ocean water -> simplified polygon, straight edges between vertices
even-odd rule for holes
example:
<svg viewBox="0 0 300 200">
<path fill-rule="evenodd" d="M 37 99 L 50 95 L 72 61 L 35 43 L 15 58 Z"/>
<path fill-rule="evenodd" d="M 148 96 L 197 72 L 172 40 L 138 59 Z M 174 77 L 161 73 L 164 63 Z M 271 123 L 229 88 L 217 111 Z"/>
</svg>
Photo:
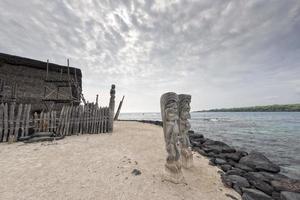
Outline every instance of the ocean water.
<svg viewBox="0 0 300 200">
<path fill-rule="evenodd" d="M 273 162 L 281 166 L 282 170 L 282 173 L 292 178 L 300 179 L 300 112 L 203 112 L 199 113 L 191 113 L 191 120 L 192 130 L 204 134 L 205 137 L 224 142 L 237 148 L 249 152 L 255 150 L 263 153 Z M 119 119 L 143 120 L 161 120 L 160 113 L 121 113 Z"/>
</svg>

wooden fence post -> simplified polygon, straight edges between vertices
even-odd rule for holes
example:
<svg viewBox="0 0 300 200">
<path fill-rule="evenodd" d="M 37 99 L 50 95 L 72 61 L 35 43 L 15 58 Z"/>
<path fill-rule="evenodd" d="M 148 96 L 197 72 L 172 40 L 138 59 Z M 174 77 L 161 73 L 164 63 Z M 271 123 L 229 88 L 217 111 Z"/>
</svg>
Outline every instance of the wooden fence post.
<svg viewBox="0 0 300 200">
<path fill-rule="evenodd" d="M 101 123 L 102 119 L 101 112 L 101 106 L 99 109 L 99 118 L 98 129 L 98 133 L 101 133 Z"/>
<path fill-rule="evenodd" d="M 3 142 L 7 142 L 8 132 L 8 105 L 9 104 L 5 103 L 4 108 L 4 131 Z"/>
<path fill-rule="evenodd" d="M 13 136 L 14 128 L 14 117 L 15 107 L 15 103 L 11 103 L 9 113 L 9 137 L 8 142 L 10 143 L 14 141 L 14 134 Z"/>
<path fill-rule="evenodd" d="M 36 133 L 38 130 L 38 115 L 36 111 L 34 114 L 34 132 Z"/>
<path fill-rule="evenodd" d="M 52 126 L 53 130 L 51 131 L 56 132 L 56 122 L 57 112 L 55 111 L 53 111 L 53 128 Z"/>
<path fill-rule="evenodd" d="M 61 136 L 62 134 L 63 136 L 62 131 L 63 119 L 64 121 L 63 116 L 65 110 L 65 106 L 63 106 L 61 111 L 60 114 L 58 125 L 56 128 L 56 132 Z"/>
<path fill-rule="evenodd" d="M 68 124 L 68 116 L 70 108 L 68 105 L 66 108 L 66 110 L 64 118 L 64 124 L 63 135 L 67 135 L 67 131 L 69 130 L 67 130 Z"/>
<path fill-rule="evenodd" d="M 0 143 L 2 141 L 3 133 L 4 127 L 3 129 L 4 123 L 3 124 L 4 121 L 4 105 L 5 104 L 1 103 L 0 108 Z M 0 86 L 1 88 L 1 84 Z"/>
<path fill-rule="evenodd" d="M 20 121 L 21 125 L 20 123 L 21 133 L 21 137 L 24 137 L 25 133 L 25 118 L 28 105 L 26 104 L 24 104 L 23 110 Z"/>
<path fill-rule="evenodd" d="M 26 114 L 26 125 L 25 132 L 25 136 L 28 136 L 29 132 L 29 124 L 30 118 L 31 104 L 29 104 L 28 107 Z"/>
<path fill-rule="evenodd" d="M 109 107 L 108 111 L 110 111 L 106 114 L 108 114 L 108 120 L 107 127 L 109 128 L 107 128 L 109 132 L 112 132 L 113 130 L 114 113 L 115 107 L 115 93 L 116 93 L 115 89 L 115 85 L 114 84 L 111 86 L 110 95 Z"/>
<path fill-rule="evenodd" d="M 43 128 L 43 119 L 44 117 L 43 118 L 44 114 L 43 110 L 40 114 L 39 119 L 39 130 L 37 131 L 41 132 Z"/>
<path fill-rule="evenodd" d="M 20 125 L 20 121 L 22 112 L 23 106 L 22 104 L 19 104 L 18 109 L 17 117 L 16 122 L 14 134 L 14 141 L 16 142 L 18 138 L 18 136 Z"/>
<path fill-rule="evenodd" d="M 79 110 L 79 117 L 80 115 L 79 120 L 79 134 L 82 134 L 83 126 L 83 121 L 84 117 L 83 119 L 84 116 L 83 107 L 84 106 L 80 105 Z"/>
</svg>

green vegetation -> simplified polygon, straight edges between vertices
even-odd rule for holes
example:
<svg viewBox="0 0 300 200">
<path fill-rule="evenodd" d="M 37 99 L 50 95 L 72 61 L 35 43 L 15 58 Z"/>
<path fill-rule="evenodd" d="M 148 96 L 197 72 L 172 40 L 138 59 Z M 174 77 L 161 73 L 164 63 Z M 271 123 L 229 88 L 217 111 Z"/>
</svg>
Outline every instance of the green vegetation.
<svg viewBox="0 0 300 200">
<path fill-rule="evenodd" d="M 214 109 L 199 111 L 195 111 L 198 112 L 300 112 L 300 104 L 287 104 L 283 105 L 276 105 L 258 106 L 248 107 L 234 108 L 230 108 Z"/>
</svg>

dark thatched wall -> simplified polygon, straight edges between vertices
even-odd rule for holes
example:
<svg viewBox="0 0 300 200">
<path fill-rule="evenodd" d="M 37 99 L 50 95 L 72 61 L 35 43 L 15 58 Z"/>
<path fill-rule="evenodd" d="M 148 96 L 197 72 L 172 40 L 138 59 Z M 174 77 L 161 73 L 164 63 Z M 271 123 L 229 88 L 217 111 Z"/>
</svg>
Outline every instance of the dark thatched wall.
<svg viewBox="0 0 300 200">
<path fill-rule="evenodd" d="M 45 107 L 41 100 L 44 95 L 44 87 L 46 86 L 52 89 L 56 88 L 54 84 L 45 82 L 44 79 L 46 78 L 47 70 L 47 64 L 48 63 L 31 59 L 5 54 L 0 53 L 0 82 L 4 83 L 3 91 L 0 91 L 3 99 L 7 99 L 11 98 L 12 94 L 12 89 L 16 82 L 17 85 L 17 92 L 16 90 L 17 103 L 31 103 L 33 107 L 33 110 L 40 110 Z M 69 79 L 67 73 L 69 69 L 65 66 L 57 65 L 49 62 L 49 68 L 48 79 L 63 80 Z M 76 68 L 70 67 L 70 78 L 75 80 L 75 73 L 81 89 L 82 86 L 82 74 L 80 69 Z M 71 93 L 69 88 L 62 88 L 59 90 L 67 95 Z M 77 96 L 77 92 L 73 87 L 72 94 L 73 96 Z M 52 94 L 49 98 L 56 98 L 56 94 Z M 59 96 L 59 98 L 66 98 L 63 96 Z M 46 92 L 49 93 L 50 89 Z M 61 69 L 63 73 L 61 74 Z"/>
</svg>

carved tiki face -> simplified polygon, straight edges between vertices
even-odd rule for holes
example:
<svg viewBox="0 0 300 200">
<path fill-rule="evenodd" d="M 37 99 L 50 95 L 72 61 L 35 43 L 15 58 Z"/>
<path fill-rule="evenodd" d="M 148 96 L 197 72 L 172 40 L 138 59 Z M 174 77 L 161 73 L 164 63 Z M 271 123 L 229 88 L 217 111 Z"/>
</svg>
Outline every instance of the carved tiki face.
<svg viewBox="0 0 300 200">
<path fill-rule="evenodd" d="M 161 96 L 161 108 L 162 120 L 165 121 L 173 121 L 178 120 L 178 105 L 179 99 L 177 94 L 173 92 L 169 92 L 164 94 Z"/>
<path fill-rule="evenodd" d="M 191 99 L 191 95 L 183 94 L 178 95 L 179 97 L 179 116 L 181 120 L 187 120 L 191 118 L 190 113 L 190 107 Z"/>
<path fill-rule="evenodd" d="M 170 103 L 166 105 L 165 114 L 166 114 L 165 116 L 167 121 L 173 121 L 178 120 L 178 107 L 177 102 L 173 101 L 175 102 L 172 101 L 170 102 L 168 102 Z"/>
</svg>

